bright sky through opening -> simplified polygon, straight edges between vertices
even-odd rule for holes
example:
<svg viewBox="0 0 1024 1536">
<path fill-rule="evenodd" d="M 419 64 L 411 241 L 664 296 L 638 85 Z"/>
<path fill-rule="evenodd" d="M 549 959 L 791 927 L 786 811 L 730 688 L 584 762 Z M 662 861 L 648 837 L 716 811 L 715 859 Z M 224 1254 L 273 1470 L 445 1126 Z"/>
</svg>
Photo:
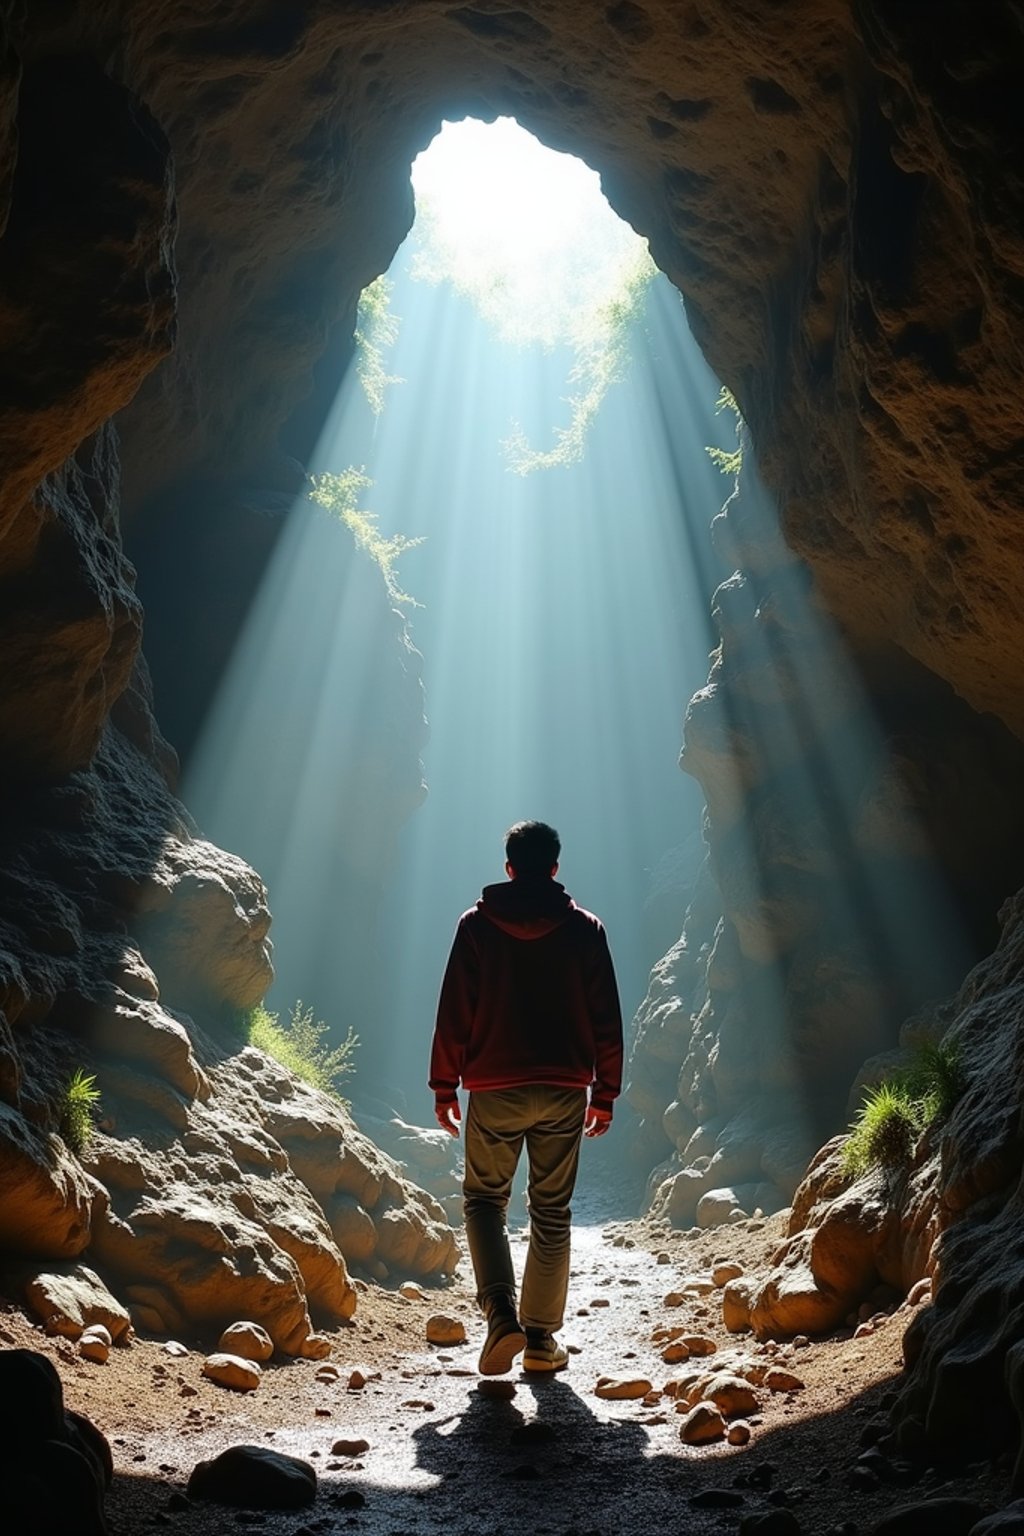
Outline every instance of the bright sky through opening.
<svg viewBox="0 0 1024 1536">
<path fill-rule="evenodd" d="M 603 307 L 615 300 L 629 274 L 650 262 L 645 242 L 614 214 L 604 197 L 598 175 L 575 157 L 550 151 L 512 119 L 502 118 L 489 125 L 473 119 L 445 124 L 430 146 L 414 163 L 411 174 L 417 202 L 417 253 L 412 276 L 430 281 L 450 281 L 497 330 L 502 339 L 522 343 L 578 345 Z"/>
</svg>

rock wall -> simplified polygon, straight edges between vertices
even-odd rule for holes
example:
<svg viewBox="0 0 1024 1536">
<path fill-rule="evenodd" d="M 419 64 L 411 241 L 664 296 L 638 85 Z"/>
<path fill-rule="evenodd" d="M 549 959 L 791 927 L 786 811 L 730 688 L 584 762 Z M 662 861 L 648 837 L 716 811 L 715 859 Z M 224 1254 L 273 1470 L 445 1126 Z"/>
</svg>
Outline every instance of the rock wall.
<svg viewBox="0 0 1024 1536">
<path fill-rule="evenodd" d="M 847 1098 L 863 1061 L 896 1044 L 900 1023 L 927 1002 L 956 987 L 969 962 L 993 941 L 997 906 L 1024 875 L 1024 811 L 1017 790 L 1024 774 L 1024 748 L 997 721 L 978 716 L 947 688 L 891 647 L 859 652 L 823 611 L 808 568 L 783 542 L 770 499 L 747 467 L 711 530 L 728 576 L 713 596 L 712 610 L 720 638 L 707 684 L 689 703 L 681 764 L 705 789 L 708 861 L 703 888 L 689 911 L 680 941 L 653 971 L 649 991 L 635 1021 L 628 1097 L 652 1128 L 660 1124 L 675 1153 L 652 1177 L 650 1205 L 679 1224 L 716 1224 L 737 1210 L 774 1210 L 790 1202 L 817 1147 L 848 1119 Z"/>
<path fill-rule="evenodd" d="M 79 1054 L 67 992 L 96 1000 L 131 950 L 123 933 L 139 893 L 172 892 L 162 916 L 169 949 L 154 973 L 162 1003 L 174 1007 L 173 967 L 201 936 L 185 914 L 196 891 L 223 893 L 248 938 L 230 947 L 241 980 L 263 978 L 258 885 L 177 828 L 181 815 L 149 781 L 165 755 L 149 718 L 138 652 L 140 611 L 118 536 L 121 505 L 138 523 L 173 516 L 174 496 L 201 479 L 279 488 L 283 453 L 306 454 L 343 368 L 358 289 L 385 266 L 412 217 L 407 167 L 445 114 L 511 112 L 553 146 L 583 154 L 685 296 L 695 334 L 739 401 L 786 536 L 869 677 L 895 672 L 902 686 L 868 688 L 928 721 L 927 743 L 888 784 L 884 757 L 876 778 L 874 830 L 901 828 L 900 796 L 917 781 L 922 808 L 954 806 L 945 864 L 971 863 L 971 839 L 991 804 L 997 833 L 1012 751 L 932 680 L 1021 734 L 1021 375 L 1020 35 L 1014 4 L 885 6 L 878 0 L 629 0 L 607 5 L 399 0 L 389 6 L 221 2 L 213 11 L 113 0 L 91 8 L 7 6 L 0 125 L 0 293 L 8 336 L 0 392 L 0 579 L 6 666 L 0 686 L 7 824 L 3 1087 L 13 1157 L 61 1220 L 61 1251 L 78 1251 L 98 1203 L 94 1186 L 50 1142 L 62 1053 Z M 807 1005 L 827 978 L 845 998 L 837 1018 L 863 1017 L 865 1047 L 899 1007 L 864 984 L 858 958 L 824 978 L 819 964 L 836 946 L 807 901 L 835 844 L 782 814 L 765 762 L 750 758 L 743 725 L 752 708 L 772 710 L 748 657 L 751 633 L 786 629 L 791 560 L 761 571 L 747 549 L 716 600 L 722 643 L 708 689 L 693 708 L 687 754 L 711 795 L 710 849 L 723 912 L 706 891 L 658 985 L 682 1004 L 657 1017 L 692 1058 L 673 1141 L 742 1113 L 749 1071 L 729 1020 L 755 1016 L 757 967 L 784 957 L 797 1047 L 782 1076 L 819 1084 L 830 1026 Z M 968 906 L 979 914 L 1012 875 L 1020 825 L 1011 822 L 1001 841 L 985 831 Z M 101 785 L 119 832 L 102 855 L 73 826 L 97 814 Z M 753 894 L 730 834 L 751 832 L 771 911 Z M 195 1034 L 196 1093 L 171 1085 L 197 1123 L 213 1071 Z M 803 1154 L 791 1143 L 774 1159 L 783 1188 Z M 762 1119 L 748 1139 L 764 1165 L 770 1128 Z M 951 1241 L 950 1286 L 971 1267 Z M 136 1215 L 124 1190 L 109 1207 L 130 1226 Z"/>
</svg>

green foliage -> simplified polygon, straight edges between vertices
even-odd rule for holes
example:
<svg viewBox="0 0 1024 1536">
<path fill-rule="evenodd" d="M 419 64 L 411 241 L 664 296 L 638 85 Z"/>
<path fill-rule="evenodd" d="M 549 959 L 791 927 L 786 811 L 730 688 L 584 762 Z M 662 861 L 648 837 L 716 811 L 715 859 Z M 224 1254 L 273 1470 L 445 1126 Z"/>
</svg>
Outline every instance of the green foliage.
<svg viewBox="0 0 1024 1536">
<path fill-rule="evenodd" d="M 94 1118 L 101 1096 L 96 1084 L 95 1076 L 85 1073 L 84 1069 L 78 1068 L 66 1084 L 63 1093 L 59 1126 L 61 1135 L 68 1146 L 77 1156 L 86 1149 L 94 1128 Z"/>
<path fill-rule="evenodd" d="M 313 1008 L 304 1008 L 300 1000 L 294 1004 L 287 1022 L 282 1023 L 278 1014 L 270 1012 L 260 1003 L 245 1018 L 245 1033 L 249 1044 L 263 1051 L 310 1085 L 341 1099 L 340 1085 L 354 1072 L 354 1056 L 359 1037 L 350 1029 L 340 1045 L 332 1048 L 325 1037 L 329 1028 L 325 1022 L 314 1020 Z"/>
<path fill-rule="evenodd" d="M 733 479 L 738 477 L 742 469 L 743 453 L 742 443 L 738 442 L 737 449 L 730 451 L 708 445 L 705 450 L 711 460 L 722 473 Z M 742 422 L 740 410 L 733 394 L 727 387 L 722 386 L 716 401 L 715 409 L 717 415 L 726 410 L 732 411 L 736 419 L 737 435 Z"/>
<path fill-rule="evenodd" d="M 374 483 L 361 471 L 350 467 L 339 473 L 325 473 L 311 476 L 310 499 L 342 523 L 353 535 L 356 545 L 374 561 L 382 573 L 391 600 L 396 604 L 413 607 L 421 606 L 399 586 L 395 572 L 395 564 L 402 554 L 424 542 L 422 538 L 408 538 L 402 534 L 386 535 L 380 531 L 376 514 L 359 508 L 358 501 L 362 492 Z"/>
<path fill-rule="evenodd" d="M 956 1047 L 947 1042 L 921 1044 L 907 1067 L 868 1091 L 863 1105 L 851 1125 L 850 1134 L 842 1153 L 843 1172 L 856 1178 L 873 1166 L 888 1170 L 908 1165 L 923 1131 L 946 1118 L 964 1090 L 964 1076 Z"/>
<path fill-rule="evenodd" d="M 609 389 L 628 375 L 631 358 L 631 341 L 643 318 L 648 290 L 657 270 L 646 249 L 624 270 L 621 288 L 588 314 L 572 342 L 577 357 L 569 376 L 570 385 L 578 386 L 568 398 L 570 425 L 555 429 L 555 447 L 546 451 L 532 449 L 518 422 L 502 445 L 510 471 L 522 475 L 541 469 L 567 466 L 582 460 L 588 435 Z"/>
<path fill-rule="evenodd" d="M 357 310 L 357 323 L 354 335 L 356 347 L 356 369 L 365 396 L 375 416 L 379 416 L 384 408 L 386 390 L 391 385 L 404 382 L 400 377 L 386 373 L 383 354 L 397 342 L 400 322 L 390 309 L 392 285 L 383 274 L 362 291 Z"/>
</svg>

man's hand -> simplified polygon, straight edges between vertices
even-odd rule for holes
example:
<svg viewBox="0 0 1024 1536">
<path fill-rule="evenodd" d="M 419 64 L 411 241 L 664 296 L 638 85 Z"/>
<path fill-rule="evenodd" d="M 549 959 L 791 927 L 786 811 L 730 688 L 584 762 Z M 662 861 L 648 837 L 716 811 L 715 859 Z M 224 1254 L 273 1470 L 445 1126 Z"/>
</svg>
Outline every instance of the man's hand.
<svg viewBox="0 0 1024 1536">
<path fill-rule="evenodd" d="M 461 1122 L 461 1112 L 458 1099 L 444 1099 L 438 1098 L 435 1102 L 435 1112 L 438 1123 L 442 1129 L 455 1137 L 459 1137 L 459 1126 Z"/>
<path fill-rule="evenodd" d="M 612 1122 L 612 1112 L 591 1105 L 587 1109 L 584 1122 L 584 1135 L 591 1138 L 603 1135 L 607 1132 Z"/>
</svg>

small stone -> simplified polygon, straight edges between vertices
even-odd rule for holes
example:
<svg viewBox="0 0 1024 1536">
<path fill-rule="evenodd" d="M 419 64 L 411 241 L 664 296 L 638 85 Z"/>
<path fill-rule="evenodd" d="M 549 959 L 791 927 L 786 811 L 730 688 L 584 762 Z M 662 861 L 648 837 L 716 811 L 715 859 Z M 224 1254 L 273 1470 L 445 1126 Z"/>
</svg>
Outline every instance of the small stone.
<svg viewBox="0 0 1024 1536">
<path fill-rule="evenodd" d="M 237 1391 L 253 1391 L 259 1386 L 262 1373 L 259 1364 L 224 1352 L 215 1352 L 205 1359 L 202 1369 L 202 1375 L 218 1384 Z"/>
<path fill-rule="evenodd" d="M 182 1382 L 179 1387 L 179 1391 L 178 1395 L 181 1397 L 193 1397 L 198 1395 L 198 1389 L 189 1383 Z"/>
<path fill-rule="evenodd" d="M 252 1321 L 242 1320 L 232 1324 L 223 1331 L 218 1342 L 218 1352 L 223 1353 L 251 1361 L 264 1362 L 272 1357 L 274 1349 L 270 1336 L 262 1326 Z"/>
<path fill-rule="evenodd" d="M 513 1381 L 499 1378 L 484 1378 L 477 1384 L 477 1395 L 484 1398 L 504 1400 L 511 1400 L 516 1394 L 516 1386 Z"/>
<path fill-rule="evenodd" d="M 916 1307 L 931 1300 L 932 1292 L 932 1280 L 928 1277 L 924 1277 L 915 1283 L 911 1288 L 906 1298 L 906 1304 L 911 1307 Z"/>
<path fill-rule="evenodd" d="M 428 1318 L 425 1329 L 427 1341 L 432 1344 L 448 1346 L 464 1343 L 466 1339 L 465 1325 L 458 1319 L 442 1313 L 437 1313 Z"/>
<path fill-rule="evenodd" d="M 331 1455 L 353 1458 L 363 1454 L 370 1449 L 369 1442 L 362 1438 L 342 1438 L 334 1442 L 331 1448 Z"/>
<path fill-rule="evenodd" d="M 315 1373 L 315 1379 L 320 1382 L 329 1383 L 340 1380 L 340 1371 L 336 1366 L 328 1364 L 319 1367 Z"/>
<path fill-rule="evenodd" d="M 686 1334 L 679 1340 L 686 1346 L 691 1357 L 705 1357 L 717 1352 L 717 1343 L 709 1337 L 700 1335 Z"/>
<path fill-rule="evenodd" d="M 743 1504 L 744 1500 L 742 1493 L 734 1490 L 715 1488 L 710 1488 L 693 1495 L 688 1500 L 690 1507 L 699 1509 L 710 1508 L 735 1508 Z"/>
<path fill-rule="evenodd" d="M 366 1505 L 366 1496 L 354 1488 L 334 1496 L 334 1502 L 340 1507 L 350 1509 L 363 1509 Z"/>
<path fill-rule="evenodd" d="M 353 1391 L 361 1391 L 366 1385 L 368 1378 L 366 1374 L 359 1368 L 355 1368 L 351 1372 L 348 1379 L 347 1386 L 348 1390 Z"/>
<path fill-rule="evenodd" d="M 168 1340 L 162 1346 L 163 1352 L 170 1356 L 177 1358 L 186 1358 L 189 1352 L 186 1346 L 175 1340 Z"/>
<path fill-rule="evenodd" d="M 875 1326 L 872 1322 L 866 1320 L 863 1322 L 859 1323 L 854 1332 L 853 1339 L 858 1339 L 870 1336 L 876 1331 Z"/>
<path fill-rule="evenodd" d="M 605 1376 L 599 1378 L 594 1389 L 595 1395 L 602 1399 L 619 1400 L 644 1398 L 652 1389 L 652 1384 L 649 1379 L 639 1376 Z"/>
<path fill-rule="evenodd" d="M 773 1366 L 765 1373 L 764 1383 L 771 1392 L 792 1392 L 804 1390 L 805 1384 L 803 1380 L 791 1372 L 777 1366 Z"/>
<path fill-rule="evenodd" d="M 752 1431 L 749 1422 L 743 1419 L 735 1419 L 729 1426 L 727 1432 L 727 1440 L 729 1444 L 737 1446 L 746 1445 L 750 1440 Z"/>
<path fill-rule="evenodd" d="M 406 1280 L 398 1287 L 398 1294 L 407 1300 L 414 1301 L 421 1301 L 426 1300 L 426 1295 L 422 1287 L 416 1281 Z"/>
<path fill-rule="evenodd" d="M 722 1289 L 731 1281 L 739 1278 L 744 1274 L 743 1265 L 730 1261 L 716 1263 L 712 1271 L 712 1281 L 717 1288 Z"/>
<path fill-rule="evenodd" d="M 655 1260 L 656 1264 L 661 1265 L 665 1265 L 671 1263 L 671 1255 L 664 1251 L 656 1253 Z"/>
<path fill-rule="evenodd" d="M 680 1427 L 680 1439 L 686 1444 L 703 1444 L 722 1439 L 726 1433 L 725 1420 L 713 1402 L 700 1402 L 687 1413 Z"/>
<path fill-rule="evenodd" d="M 677 1341 L 668 1345 L 661 1353 L 661 1360 L 667 1364 L 676 1364 L 688 1360 L 690 1353 L 688 1346 L 683 1341 Z"/>
<path fill-rule="evenodd" d="M 78 1342 L 78 1352 L 81 1357 L 97 1363 L 105 1363 L 108 1359 L 111 1347 L 111 1339 L 109 1331 L 101 1325 L 96 1325 L 83 1333 Z"/>
<path fill-rule="evenodd" d="M 756 1393 L 746 1381 L 735 1375 L 723 1374 L 709 1378 L 703 1378 L 699 1395 L 700 1399 L 713 1402 L 725 1418 L 757 1412 L 760 1406 Z"/>
<path fill-rule="evenodd" d="M 592 1299 L 589 1305 L 592 1308 L 606 1308 L 610 1306 L 610 1302 L 608 1298 L 602 1297 Z"/>
<path fill-rule="evenodd" d="M 804 1335 L 796 1335 L 792 1341 L 793 1350 L 808 1348 L 810 1345 L 810 1339 Z"/>
<path fill-rule="evenodd" d="M 667 1307 L 681 1307 L 689 1299 L 683 1291 L 672 1291 L 665 1295 L 663 1299 L 663 1304 Z"/>
</svg>

